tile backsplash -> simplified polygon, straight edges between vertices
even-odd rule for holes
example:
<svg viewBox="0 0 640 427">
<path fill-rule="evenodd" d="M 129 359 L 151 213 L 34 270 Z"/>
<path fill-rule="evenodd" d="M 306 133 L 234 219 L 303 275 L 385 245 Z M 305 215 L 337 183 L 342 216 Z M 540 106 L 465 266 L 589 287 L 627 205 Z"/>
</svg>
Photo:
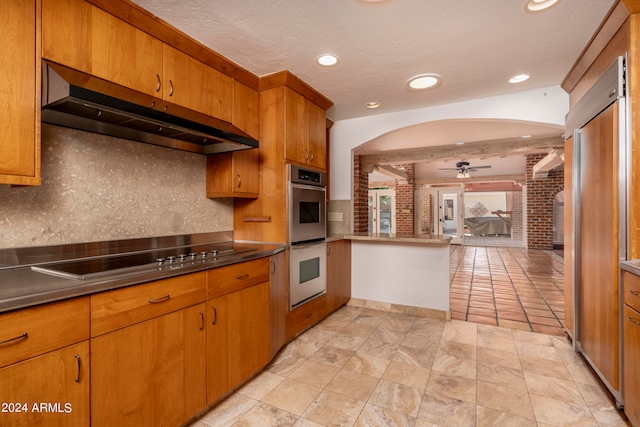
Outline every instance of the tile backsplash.
<svg viewBox="0 0 640 427">
<path fill-rule="evenodd" d="M 233 230 L 233 199 L 207 199 L 205 195 L 206 177 L 206 156 L 44 124 L 42 128 L 42 185 L 38 187 L 13 187 L 0 185 L 0 248 L 49 245 L 119 239 Z"/>
<path fill-rule="evenodd" d="M 327 232 L 330 234 L 338 234 L 345 235 L 350 234 L 350 214 L 351 200 L 329 200 L 327 207 Z"/>
</svg>

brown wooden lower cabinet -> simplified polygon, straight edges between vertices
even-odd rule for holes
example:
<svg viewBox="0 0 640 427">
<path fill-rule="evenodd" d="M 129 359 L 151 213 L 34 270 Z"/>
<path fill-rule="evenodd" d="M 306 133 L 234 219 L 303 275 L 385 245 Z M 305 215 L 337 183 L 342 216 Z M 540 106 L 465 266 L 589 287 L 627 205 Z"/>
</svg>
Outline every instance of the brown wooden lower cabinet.
<svg viewBox="0 0 640 427">
<path fill-rule="evenodd" d="M 328 306 L 329 311 L 332 311 L 347 303 L 351 297 L 351 240 L 338 240 L 328 243 L 327 248 L 327 284 Z"/>
<path fill-rule="evenodd" d="M 207 308 L 207 399 L 207 404 L 212 403 L 239 385 L 248 378 L 263 368 L 269 362 L 269 283 L 265 282 L 207 301 Z"/>
<path fill-rule="evenodd" d="M 183 423 L 206 406 L 206 386 L 204 373 L 206 368 L 206 335 L 205 304 L 201 303 L 91 339 L 91 425 L 98 426 L 173 426 Z"/>
<path fill-rule="evenodd" d="M 624 412 L 634 426 L 640 426 L 640 313 L 629 306 L 625 304 L 624 309 L 624 376 Z"/>
<path fill-rule="evenodd" d="M 0 369 L 0 425 L 6 426 L 25 427 L 38 426 L 85 427 L 89 425 L 89 342 L 86 341 L 47 353 Z"/>
</svg>

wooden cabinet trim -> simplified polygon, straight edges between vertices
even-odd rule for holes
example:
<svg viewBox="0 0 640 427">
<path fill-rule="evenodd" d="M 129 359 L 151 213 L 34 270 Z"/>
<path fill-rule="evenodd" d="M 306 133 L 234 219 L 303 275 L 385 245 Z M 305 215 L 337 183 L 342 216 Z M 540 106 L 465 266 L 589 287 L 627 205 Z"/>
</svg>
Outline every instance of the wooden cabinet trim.
<svg viewBox="0 0 640 427">
<path fill-rule="evenodd" d="M 94 337 L 190 306 L 204 301 L 206 296 L 205 285 L 205 272 L 200 272 L 114 290 L 91 295 L 91 336 Z"/>
<path fill-rule="evenodd" d="M 207 271 L 207 300 L 224 295 L 265 282 L 269 282 L 269 257 L 262 258 L 218 268 Z"/>
<path fill-rule="evenodd" d="M 86 296 L 12 311 L 0 314 L 0 342 L 6 341 L 0 345 L 0 367 L 5 366 L 88 339 L 89 335 L 90 309 L 90 298 Z"/>
</svg>

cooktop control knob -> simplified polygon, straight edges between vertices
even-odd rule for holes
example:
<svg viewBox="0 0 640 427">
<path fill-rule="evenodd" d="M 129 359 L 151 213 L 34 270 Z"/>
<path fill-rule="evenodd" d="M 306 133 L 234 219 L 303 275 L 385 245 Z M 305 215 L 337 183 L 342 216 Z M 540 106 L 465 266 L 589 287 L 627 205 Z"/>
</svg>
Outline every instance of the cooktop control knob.
<svg viewBox="0 0 640 427">
<path fill-rule="evenodd" d="M 202 258 L 206 258 L 207 254 L 207 252 L 203 251 L 201 253 L 200 251 L 200 255 Z"/>
<path fill-rule="evenodd" d="M 156 264 L 159 265 L 163 265 L 165 261 L 165 258 L 157 258 L 156 260 Z"/>
<path fill-rule="evenodd" d="M 211 252 L 214 257 L 218 255 L 218 250 L 212 250 Z"/>
<path fill-rule="evenodd" d="M 187 255 L 185 254 L 180 254 L 179 256 L 178 254 L 178 258 L 180 261 L 184 261 L 186 259 Z"/>
<path fill-rule="evenodd" d="M 173 263 L 176 259 L 176 257 L 174 256 L 168 256 L 166 259 L 169 263 Z"/>
<path fill-rule="evenodd" d="M 191 253 L 190 251 L 189 256 L 191 259 L 195 259 L 197 255 L 196 253 L 192 252 Z"/>
</svg>

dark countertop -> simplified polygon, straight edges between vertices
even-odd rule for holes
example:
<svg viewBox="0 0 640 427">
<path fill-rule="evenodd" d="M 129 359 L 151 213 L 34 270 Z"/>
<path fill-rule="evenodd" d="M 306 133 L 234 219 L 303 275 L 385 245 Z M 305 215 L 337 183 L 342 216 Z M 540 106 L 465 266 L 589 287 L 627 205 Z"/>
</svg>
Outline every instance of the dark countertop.
<svg viewBox="0 0 640 427">
<path fill-rule="evenodd" d="M 274 255 L 286 249 L 286 245 L 271 243 L 249 242 L 238 242 L 248 251 L 227 257 L 178 261 L 170 265 L 158 266 L 154 264 L 128 269 L 116 270 L 89 278 L 81 278 L 63 277 L 35 270 L 29 265 L 0 269 L 0 312 L 7 311 L 118 288 L 210 269 Z"/>
<path fill-rule="evenodd" d="M 627 261 L 621 261 L 620 263 L 620 267 L 621 269 L 629 272 L 635 275 L 640 276 L 640 260 L 629 260 Z"/>
<path fill-rule="evenodd" d="M 451 238 L 451 236 L 439 235 L 430 235 L 424 234 L 420 235 L 416 234 L 407 235 L 397 234 L 360 233 L 359 233 L 355 233 L 343 236 L 344 239 L 348 239 L 354 241 L 363 241 L 389 243 L 391 244 L 398 243 L 407 243 L 425 246 L 449 246 Z"/>
</svg>

